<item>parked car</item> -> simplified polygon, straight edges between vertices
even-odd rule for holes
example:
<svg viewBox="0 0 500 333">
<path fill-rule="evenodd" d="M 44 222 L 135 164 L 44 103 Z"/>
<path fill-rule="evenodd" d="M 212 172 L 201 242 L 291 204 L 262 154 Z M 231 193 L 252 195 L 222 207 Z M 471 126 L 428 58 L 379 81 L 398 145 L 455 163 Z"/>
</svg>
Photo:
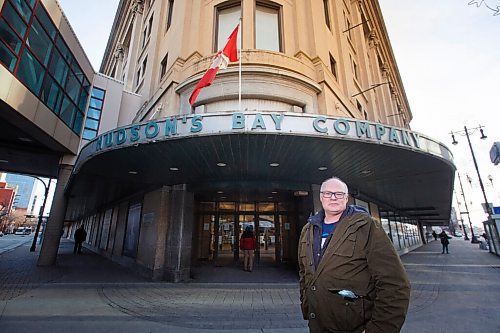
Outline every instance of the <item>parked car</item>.
<svg viewBox="0 0 500 333">
<path fill-rule="evenodd" d="M 3 237 L 4 234 L 1 230 L 0 233 L 0 237 Z"/>
<path fill-rule="evenodd" d="M 15 234 L 16 235 L 30 235 L 32 231 L 31 227 L 20 227 L 16 229 Z"/>
<path fill-rule="evenodd" d="M 455 232 L 455 237 L 463 237 L 463 234 L 459 232 Z"/>
</svg>

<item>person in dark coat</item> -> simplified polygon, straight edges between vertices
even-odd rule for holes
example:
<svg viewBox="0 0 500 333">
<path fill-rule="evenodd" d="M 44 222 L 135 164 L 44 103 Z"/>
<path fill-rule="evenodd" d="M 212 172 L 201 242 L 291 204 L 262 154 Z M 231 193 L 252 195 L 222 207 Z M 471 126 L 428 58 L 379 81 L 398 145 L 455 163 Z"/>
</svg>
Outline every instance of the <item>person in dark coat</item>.
<svg viewBox="0 0 500 333">
<path fill-rule="evenodd" d="M 364 208 L 353 205 L 347 206 L 348 198 L 348 186 L 338 178 L 330 178 L 323 182 L 320 191 L 320 198 L 323 210 L 311 217 L 302 230 L 298 249 L 300 295 L 301 307 L 304 319 L 309 321 L 309 329 L 311 333 L 335 332 L 372 333 L 394 333 L 399 332 L 405 320 L 410 298 L 410 284 L 407 274 L 395 249 L 380 223 L 370 216 Z"/>
<path fill-rule="evenodd" d="M 241 237 L 240 242 L 240 248 L 243 252 L 244 256 L 244 266 L 243 270 L 248 272 L 252 272 L 253 267 L 254 251 L 256 247 L 256 239 L 252 230 L 253 227 L 247 226 Z"/>
<path fill-rule="evenodd" d="M 446 250 L 446 254 L 450 253 L 449 252 L 448 249 L 449 239 L 451 239 L 452 238 L 448 236 L 444 230 L 439 234 L 439 235 L 442 246 L 442 254 L 444 254 Z"/>
<path fill-rule="evenodd" d="M 438 237 L 438 236 L 436 232 L 433 230 L 432 235 L 433 236 L 436 241 Z"/>
<path fill-rule="evenodd" d="M 82 252 L 82 244 L 86 239 L 87 233 L 84 228 L 82 224 L 80 227 L 80 228 L 77 229 L 74 234 L 75 245 L 74 246 L 74 254 L 78 253 L 79 254 L 83 253 Z"/>
</svg>

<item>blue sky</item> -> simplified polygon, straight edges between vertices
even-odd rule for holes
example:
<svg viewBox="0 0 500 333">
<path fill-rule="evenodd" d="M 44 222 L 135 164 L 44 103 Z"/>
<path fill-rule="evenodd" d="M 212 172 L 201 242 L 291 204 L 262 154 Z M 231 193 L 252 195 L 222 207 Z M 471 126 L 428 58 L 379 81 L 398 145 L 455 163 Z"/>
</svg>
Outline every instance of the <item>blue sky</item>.
<svg viewBox="0 0 500 333">
<path fill-rule="evenodd" d="M 444 143 L 453 151 L 457 168 L 463 177 L 464 190 L 474 224 L 479 226 L 486 216 L 482 211 L 480 203 L 484 202 L 468 145 L 465 136 L 455 135 L 460 144 L 452 146 L 450 131 L 463 131 L 464 126 L 471 128 L 483 125 L 487 140 L 480 140 L 480 132 L 471 133 L 471 139 L 489 201 L 500 207 L 500 166 L 494 166 L 489 160 L 489 150 L 493 143 L 500 140 L 500 107 L 498 101 L 500 79 L 500 15 L 494 16 L 494 12 L 486 7 L 495 8 L 500 5 L 500 0 L 484 0 L 468 6 L 470 0 L 379 0 L 380 6 L 413 115 L 411 128 Z M 95 69 L 98 71 L 119 0 L 58 0 Z M 472 179 L 470 184 L 466 181 L 466 173 Z M 493 185 L 488 179 L 488 175 L 493 177 Z"/>
</svg>

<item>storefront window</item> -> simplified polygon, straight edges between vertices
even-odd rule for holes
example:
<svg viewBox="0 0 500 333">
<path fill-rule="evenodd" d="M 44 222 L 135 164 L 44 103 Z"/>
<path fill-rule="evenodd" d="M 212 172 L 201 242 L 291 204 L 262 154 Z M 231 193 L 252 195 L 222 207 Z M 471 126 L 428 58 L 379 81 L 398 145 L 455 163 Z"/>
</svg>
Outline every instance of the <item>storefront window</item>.
<svg viewBox="0 0 500 333">
<path fill-rule="evenodd" d="M 255 210 L 255 205 L 252 203 L 240 203 L 239 206 L 239 211 L 246 212 L 250 212 Z"/>
<path fill-rule="evenodd" d="M 215 202 L 201 202 L 200 201 L 199 206 L 200 211 L 215 211 Z"/>
<path fill-rule="evenodd" d="M 220 202 L 219 205 L 219 210 L 224 211 L 234 211 L 235 209 L 235 203 L 233 202 Z"/>
<path fill-rule="evenodd" d="M 258 211 L 261 212 L 273 212 L 274 210 L 274 203 L 272 202 L 265 202 L 263 203 L 259 203 L 258 206 Z"/>
<path fill-rule="evenodd" d="M 129 206 L 127 221 L 124 244 L 123 247 L 123 255 L 135 258 L 137 254 L 137 251 L 139 239 L 142 204 L 140 203 Z"/>
<path fill-rule="evenodd" d="M 392 234 L 391 236 L 391 231 L 389 225 L 389 220 L 386 218 L 381 218 L 381 223 L 384 230 L 387 236 L 393 241 Z"/>
</svg>

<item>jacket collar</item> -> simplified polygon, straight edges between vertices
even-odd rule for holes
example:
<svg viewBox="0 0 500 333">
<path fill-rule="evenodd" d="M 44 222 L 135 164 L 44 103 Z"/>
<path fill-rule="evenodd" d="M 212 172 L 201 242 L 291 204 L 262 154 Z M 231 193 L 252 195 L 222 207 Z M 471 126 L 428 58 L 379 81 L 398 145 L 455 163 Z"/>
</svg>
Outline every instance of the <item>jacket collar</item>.
<svg viewBox="0 0 500 333">
<path fill-rule="evenodd" d="M 368 211 L 363 207 L 355 205 L 348 205 L 342 214 L 339 220 L 339 222 L 343 221 L 346 218 L 352 216 L 357 213 L 368 213 Z M 309 218 L 309 222 L 314 226 L 319 227 L 321 227 L 322 223 L 323 222 L 325 217 L 325 213 L 324 209 L 322 209 L 315 215 Z"/>
</svg>

